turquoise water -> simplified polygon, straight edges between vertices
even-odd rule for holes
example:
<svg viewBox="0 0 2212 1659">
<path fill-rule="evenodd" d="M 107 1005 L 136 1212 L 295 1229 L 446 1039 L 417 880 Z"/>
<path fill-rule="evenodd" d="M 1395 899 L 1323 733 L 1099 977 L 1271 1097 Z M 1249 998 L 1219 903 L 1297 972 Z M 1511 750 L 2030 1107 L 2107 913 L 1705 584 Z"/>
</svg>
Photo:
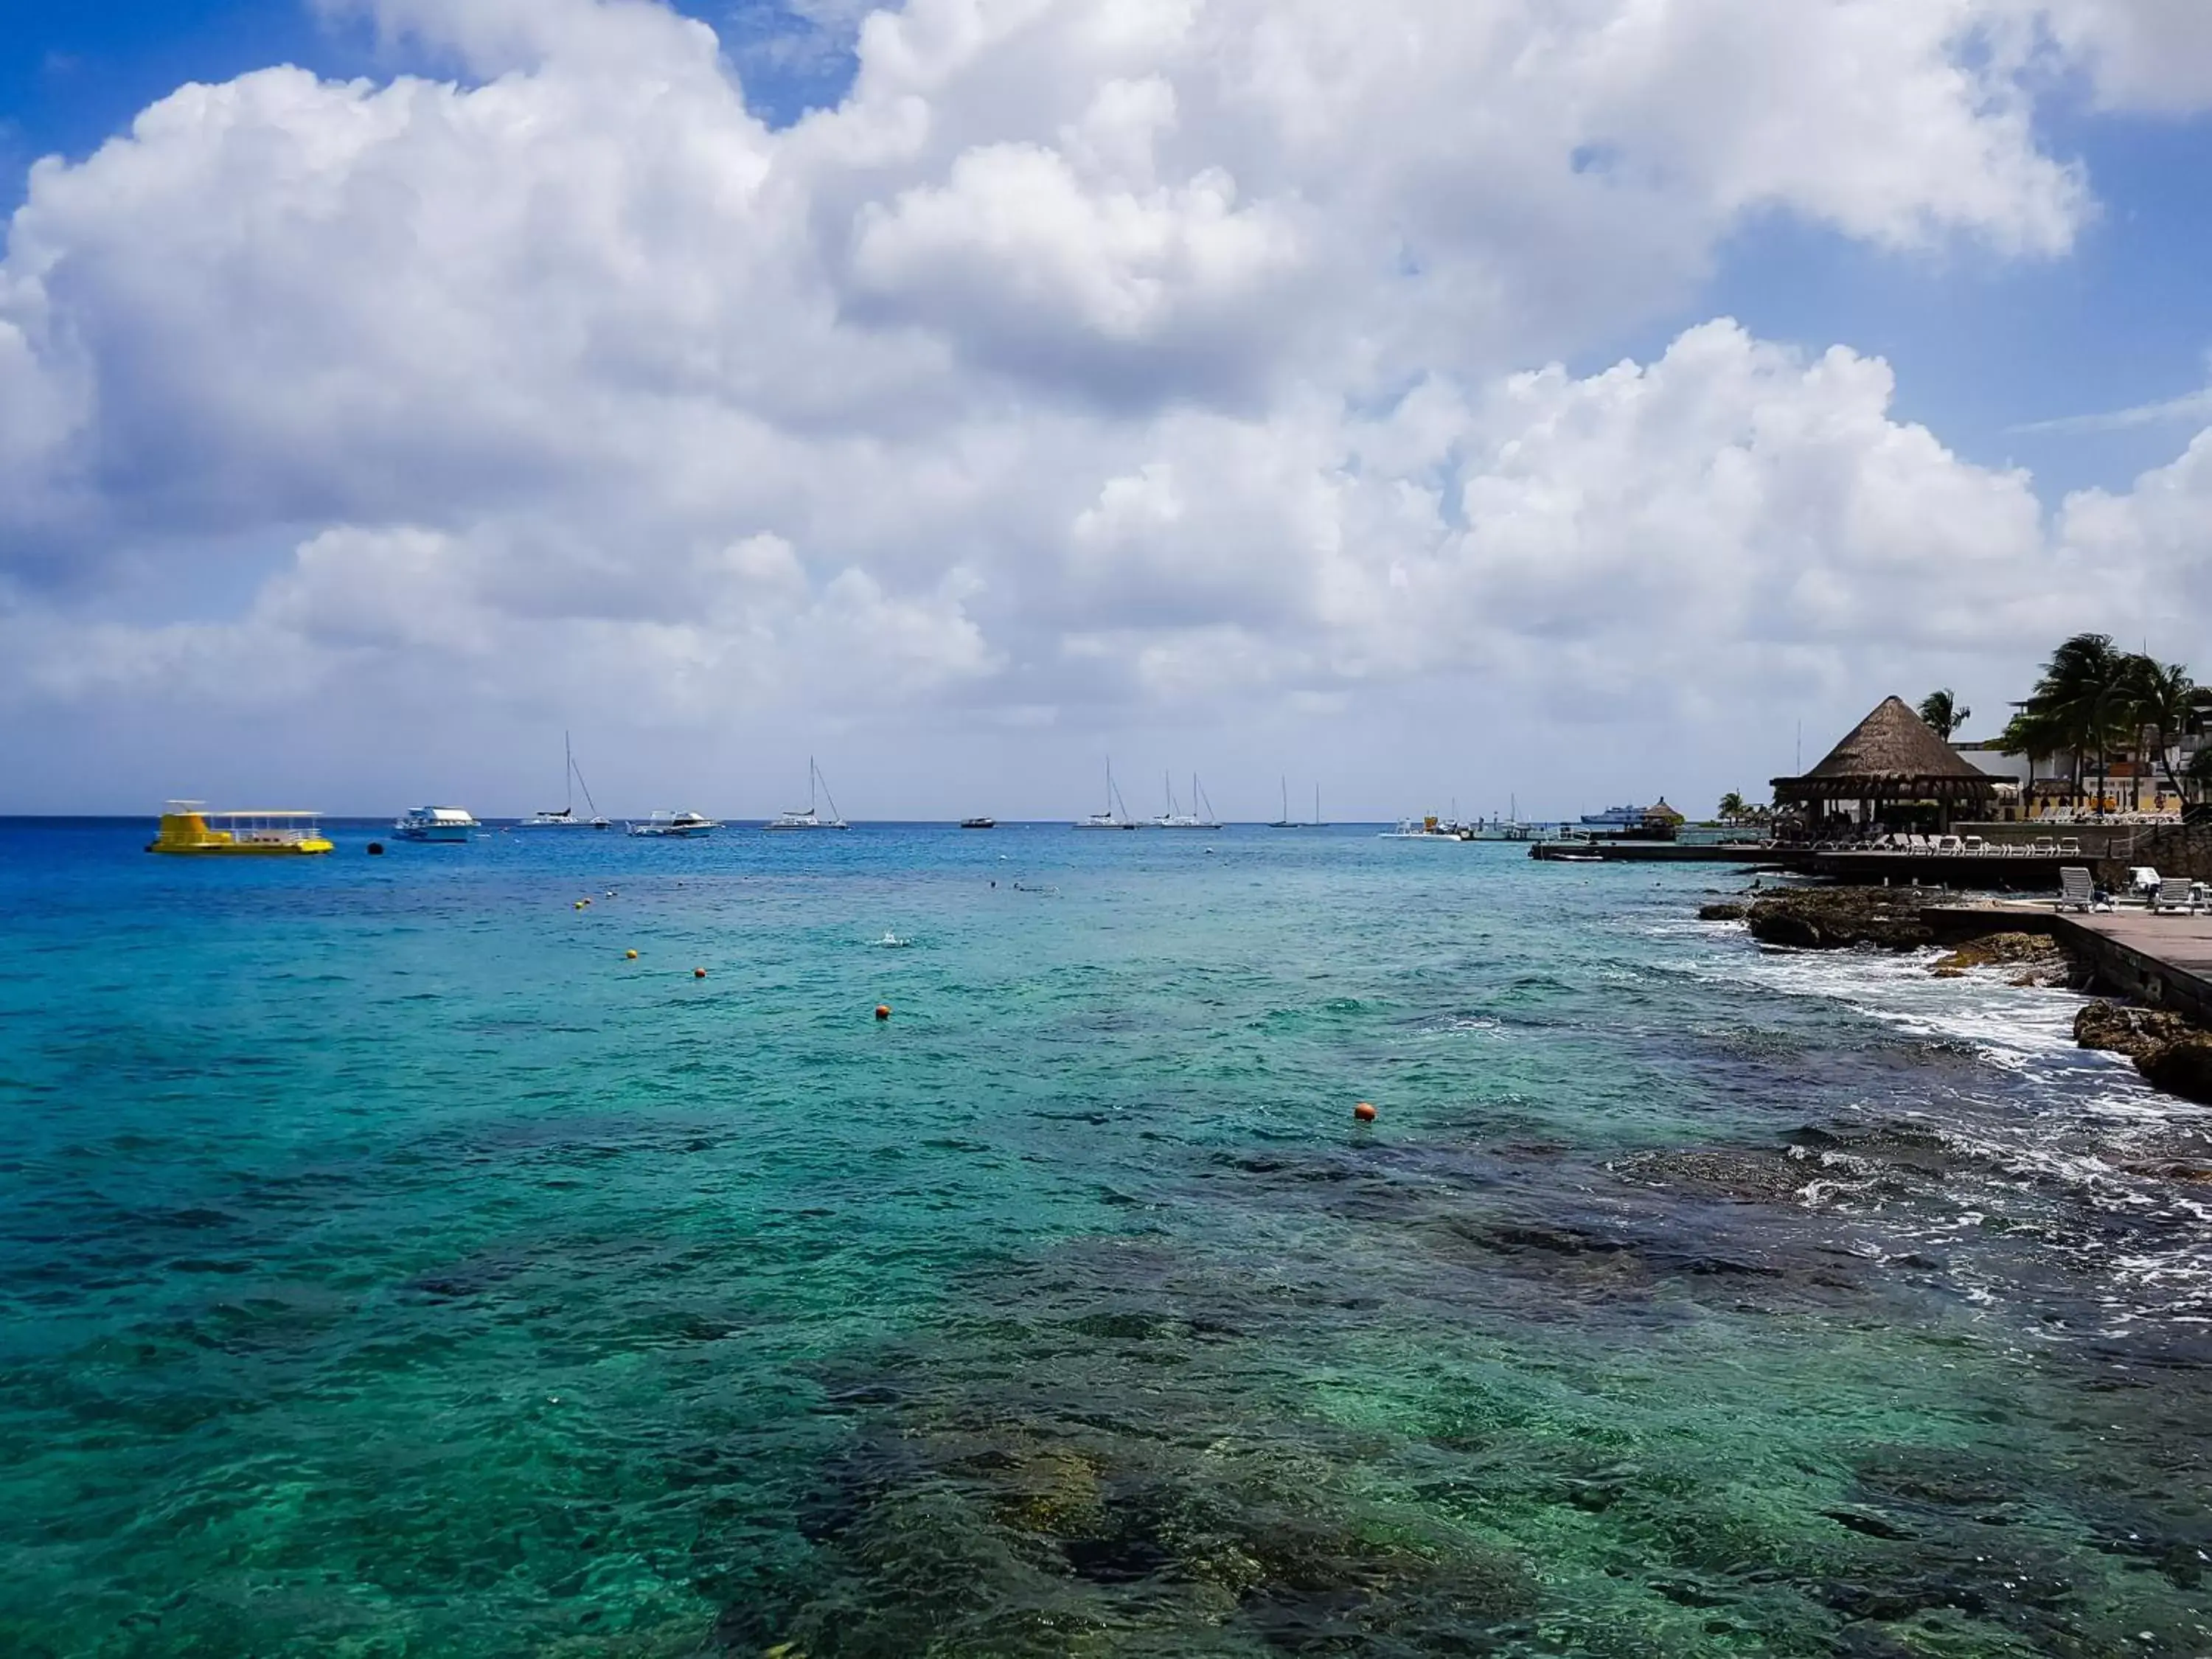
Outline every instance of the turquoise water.
<svg viewBox="0 0 2212 1659">
<path fill-rule="evenodd" d="M 0 1651 L 15 1655 L 1791 1655 L 2094 1656 L 2212 1652 L 2210 1121 L 2067 1042 L 2072 999 L 1889 958 L 1774 956 L 1691 915 L 1723 872 L 1533 865 L 1514 848 L 1389 842 L 1365 830 L 1083 836 L 1049 826 L 662 842 L 514 835 L 364 858 L 365 828 L 322 861 L 219 864 L 143 857 L 144 824 L 0 825 Z"/>
</svg>

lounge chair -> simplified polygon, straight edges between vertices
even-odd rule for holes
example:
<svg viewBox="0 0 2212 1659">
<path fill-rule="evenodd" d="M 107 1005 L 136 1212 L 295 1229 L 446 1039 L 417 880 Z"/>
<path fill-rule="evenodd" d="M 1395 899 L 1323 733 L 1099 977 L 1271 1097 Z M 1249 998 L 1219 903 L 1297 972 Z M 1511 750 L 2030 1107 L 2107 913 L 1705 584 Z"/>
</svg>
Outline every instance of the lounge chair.
<svg viewBox="0 0 2212 1659">
<path fill-rule="evenodd" d="M 1908 851 L 1915 854 L 1927 854 L 1933 850 L 1926 836 L 1917 834 L 1907 836 Z"/>
<path fill-rule="evenodd" d="M 1971 855 L 1979 856 L 1988 852 L 1988 844 L 1984 837 L 1978 836 L 1970 836 L 1963 838 L 1961 845 L 1964 852 Z"/>
<path fill-rule="evenodd" d="M 2153 912 L 2171 911 L 2194 913 L 2197 907 L 2194 884 L 2188 877 L 2161 878 L 2155 890 L 2148 896 L 2148 908 Z"/>
<path fill-rule="evenodd" d="M 1946 835 L 1938 838 L 1935 848 L 1940 854 L 1954 855 L 1963 852 L 1963 844 L 1958 836 Z"/>
<path fill-rule="evenodd" d="M 2081 846 L 2078 839 L 2069 838 L 2063 838 L 2057 842 L 2056 851 L 2059 856 L 2081 856 Z"/>
<path fill-rule="evenodd" d="M 2092 908 L 2094 890 L 2091 872 L 2085 866 L 2069 866 L 2061 868 L 2061 894 L 2057 908 L 2062 912 L 2070 908 L 2087 914 Z"/>
</svg>

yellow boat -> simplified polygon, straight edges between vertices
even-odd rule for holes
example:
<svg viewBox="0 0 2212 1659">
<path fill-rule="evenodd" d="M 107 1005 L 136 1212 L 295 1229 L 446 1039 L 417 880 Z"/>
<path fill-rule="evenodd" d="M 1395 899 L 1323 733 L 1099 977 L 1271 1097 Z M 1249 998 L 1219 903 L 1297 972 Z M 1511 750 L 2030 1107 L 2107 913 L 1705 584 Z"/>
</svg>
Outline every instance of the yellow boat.
<svg viewBox="0 0 2212 1659">
<path fill-rule="evenodd" d="M 333 851 L 333 843 L 320 832 L 317 811 L 275 810 L 240 811 L 210 813 L 198 801 L 171 800 L 165 807 L 155 839 L 145 849 L 151 854 L 246 856 L 322 854 Z"/>
</svg>

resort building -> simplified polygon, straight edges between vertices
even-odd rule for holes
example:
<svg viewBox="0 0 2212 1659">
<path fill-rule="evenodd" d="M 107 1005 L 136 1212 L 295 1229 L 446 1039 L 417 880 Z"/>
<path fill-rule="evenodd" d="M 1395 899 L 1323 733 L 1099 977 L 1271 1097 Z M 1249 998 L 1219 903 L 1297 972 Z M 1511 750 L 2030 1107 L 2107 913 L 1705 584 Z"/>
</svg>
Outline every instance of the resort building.
<svg viewBox="0 0 2212 1659">
<path fill-rule="evenodd" d="M 1948 830 L 1955 816 L 1987 820 L 1997 811 L 2008 785 L 1963 757 L 1900 698 L 1892 695 L 1877 706 L 1808 774 L 1771 780 L 1777 805 L 1798 809 L 1782 828 L 1784 833 L 1807 841 L 1861 836 L 1877 827 Z"/>
</svg>

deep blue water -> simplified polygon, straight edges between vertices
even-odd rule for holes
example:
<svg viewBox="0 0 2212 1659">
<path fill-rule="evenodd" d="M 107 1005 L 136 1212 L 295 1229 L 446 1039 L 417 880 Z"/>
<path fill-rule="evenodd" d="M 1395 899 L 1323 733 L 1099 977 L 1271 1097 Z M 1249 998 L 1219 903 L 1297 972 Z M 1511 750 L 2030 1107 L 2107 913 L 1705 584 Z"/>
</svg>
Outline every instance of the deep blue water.
<svg viewBox="0 0 2212 1659">
<path fill-rule="evenodd" d="M 1391 842 L 1368 829 L 1086 836 L 1054 825 L 643 842 L 617 836 L 508 834 L 364 857 L 365 824 L 324 860 L 198 861 L 146 857 L 144 823 L 0 825 L 0 1651 L 20 1655 L 2047 1654 L 2207 1652 L 2208 1372 L 2207 1120 L 2067 1042 L 2073 999 L 1895 958 L 1772 956 L 1692 913 L 1725 870 L 1533 865 L 1516 848 Z"/>
</svg>

